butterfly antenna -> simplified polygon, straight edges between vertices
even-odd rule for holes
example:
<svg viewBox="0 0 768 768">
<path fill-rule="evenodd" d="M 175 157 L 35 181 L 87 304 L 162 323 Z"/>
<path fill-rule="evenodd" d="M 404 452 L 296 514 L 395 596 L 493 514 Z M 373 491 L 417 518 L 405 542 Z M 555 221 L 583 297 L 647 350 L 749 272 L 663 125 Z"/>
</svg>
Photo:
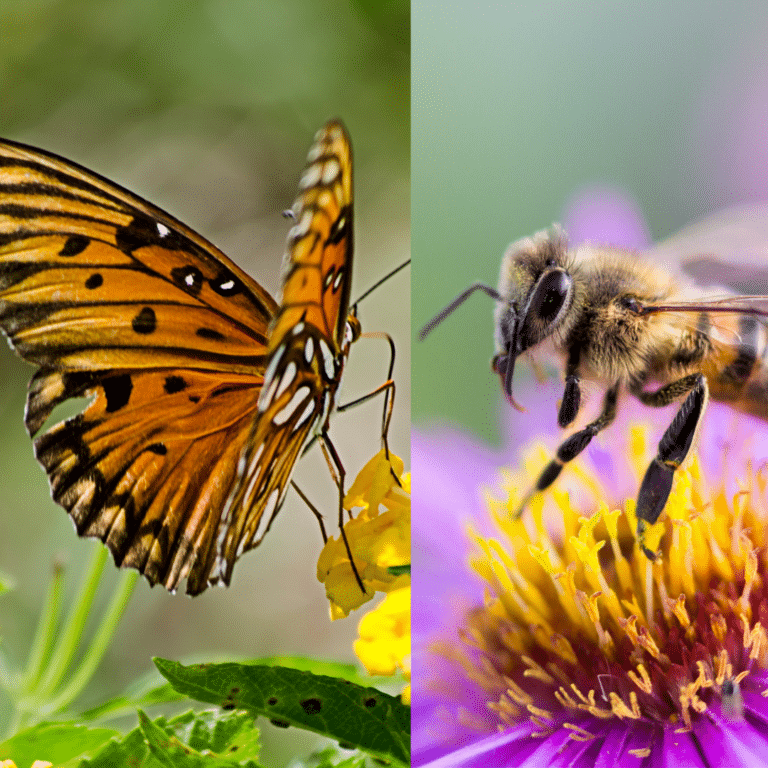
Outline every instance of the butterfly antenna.
<svg viewBox="0 0 768 768">
<path fill-rule="evenodd" d="M 351 306 L 355 307 L 365 298 L 380 286 L 399 272 L 411 263 L 411 259 L 408 259 L 383 277 L 367 290 L 352 303 Z"/>
</svg>

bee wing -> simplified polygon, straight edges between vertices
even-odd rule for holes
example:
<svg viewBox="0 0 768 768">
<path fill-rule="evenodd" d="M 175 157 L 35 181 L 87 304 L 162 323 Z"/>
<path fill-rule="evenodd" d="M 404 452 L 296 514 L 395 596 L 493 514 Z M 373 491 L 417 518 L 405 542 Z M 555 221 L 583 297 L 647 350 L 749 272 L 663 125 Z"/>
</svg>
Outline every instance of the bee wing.
<svg viewBox="0 0 768 768">
<path fill-rule="evenodd" d="M 715 289 L 722 293 L 744 293 L 753 307 L 759 304 L 758 300 L 768 294 L 768 202 L 738 206 L 721 211 L 685 228 L 675 235 L 649 249 L 645 255 L 654 262 L 669 269 L 678 269 L 682 275 L 709 290 Z"/>
</svg>

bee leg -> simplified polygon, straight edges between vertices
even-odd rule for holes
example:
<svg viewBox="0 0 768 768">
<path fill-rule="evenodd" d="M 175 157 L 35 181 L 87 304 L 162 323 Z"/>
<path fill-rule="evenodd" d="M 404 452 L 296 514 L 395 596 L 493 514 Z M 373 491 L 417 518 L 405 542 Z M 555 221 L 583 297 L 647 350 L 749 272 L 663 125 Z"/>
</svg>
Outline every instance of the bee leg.
<svg viewBox="0 0 768 768">
<path fill-rule="evenodd" d="M 579 356 L 579 352 L 578 348 L 573 348 L 570 353 L 565 372 L 565 389 L 558 413 L 558 423 L 561 428 L 565 428 L 574 421 L 579 411 L 581 395 L 580 388 L 580 380 L 578 374 Z"/>
<path fill-rule="evenodd" d="M 616 415 L 616 407 L 618 395 L 618 385 L 614 385 L 605 394 L 603 409 L 598 418 L 565 440 L 558 448 L 555 456 L 540 474 L 535 486 L 525 497 L 514 517 L 519 517 L 529 502 L 536 494 L 544 491 L 556 480 L 565 464 L 572 460 L 585 449 L 593 437 L 612 423 Z"/>
<path fill-rule="evenodd" d="M 580 379 L 574 374 L 566 376 L 565 385 L 565 389 L 558 413 L 558 424 L 562 429 L 568 426 L 576 419 L 580 405 Z"/>
<path fill-rule="evenodd" d="M 681 465 L 689 453 L 708 400 L 708 389 L 706 379 L 701 373 L 686 376 L 654 392 L 634 392 L 644 404 L 659 407 L 665 406 L 687 392 L 687 396 L 660 441 L 657 454 L 646 471 L 638 496 L 636 514 L 638 519 L 637 528 L 638 544 L 649 559 L 655 560 L 656 554 L 647 548 L 644 542 L 646 530 L 655 523 L 663 510 L 670 494 L 675 470 Z"/>
</svg>

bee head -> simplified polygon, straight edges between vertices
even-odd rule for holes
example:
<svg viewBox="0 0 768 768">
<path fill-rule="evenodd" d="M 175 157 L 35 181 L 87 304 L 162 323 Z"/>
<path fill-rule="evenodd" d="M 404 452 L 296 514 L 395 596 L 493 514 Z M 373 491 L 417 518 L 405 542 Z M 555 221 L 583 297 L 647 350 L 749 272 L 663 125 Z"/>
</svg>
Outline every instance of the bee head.
<svg viewBox="0 0 768 768">
<path fill-rule="evenodd" d="M 495 333 L 497 352 L 492 362 L 492 369 L 501 376 L 504 391 L 512 407 L 522 410 L 513 398 L 512 385 L 515 360 L 519 355 L 548 338 L 561 324 L 573 302 L 573 280 L 567 268 L 567 240 L 562 230 L 557 226 L 513 243 L 504 255 L 499 283 L 499 294 L 507 300 L 497 305 L 495 317 L 496 323 Z"/>
</svg>

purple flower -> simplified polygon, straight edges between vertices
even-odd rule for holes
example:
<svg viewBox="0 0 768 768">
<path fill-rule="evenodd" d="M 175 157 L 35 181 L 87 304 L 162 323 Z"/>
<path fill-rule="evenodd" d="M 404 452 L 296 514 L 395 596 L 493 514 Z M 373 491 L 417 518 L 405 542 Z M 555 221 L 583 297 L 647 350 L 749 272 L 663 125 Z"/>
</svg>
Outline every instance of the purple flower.
<svg viewBox="0 0 768 768">
<path fill-rule="evenodd" d="M 661 558 L 652 565 L 634 545 L 633 500 L 640 474 L 654 449 L 645 429 L 635 428 L 631 434 L 613 434 L 613 477 L 597 469 L 606 449 L 591 450 L 571 465 L 542 502 L 533 503 L 522 521 L 511 520 L 510 513 L 544 462 L 544 454 L 528 459 L 529 471 L 488 482 L 499 459 L 455 432 L 437 437 L 413 436 L 417 513 L 412 527 L 415 568 L 413 738 L 414 765 L 455 766 L 589 766 L 631 758 L 650 765 L 743 765 L 768 764 L 768 612 L 768 471 L 754 471 L 741 450 L 734 451 L 727 479 L 742 486 L 740 494 L 725 494 L 722 462 L 713 466 L 697 460 L 679 474 L 659 529 Z M 701 442 L 727 429 L 732 417 L 727 408 L 712 407 Z M 629 496 L 616 493 L 619 486 L 634 489 Z"/>
</svg>

